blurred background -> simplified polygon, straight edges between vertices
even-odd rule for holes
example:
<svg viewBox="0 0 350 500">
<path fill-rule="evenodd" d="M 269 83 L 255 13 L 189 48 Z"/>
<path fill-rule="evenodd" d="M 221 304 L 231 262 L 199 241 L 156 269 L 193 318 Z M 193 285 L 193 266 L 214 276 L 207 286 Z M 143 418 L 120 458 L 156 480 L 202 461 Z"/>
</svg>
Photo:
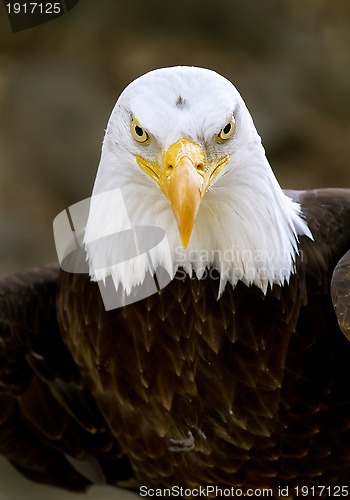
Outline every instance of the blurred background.
<svg viewBox="0 0 350 500">
<path fill-rule="evenodd" d="M 326 186 L 350 187 L 350 0 L 222 0 L 218 2 L 203 0 L 163 2 L 156 0 L 126 2 L 81 0 L 75 8 L 60 18 L 28 30 L 12 33 L 3 4 L 0 12 L 0 276 L 31 266 L 45 264 L 56 260 L 52 231 L 52 219 L 66 207 L 90 195 L 99 158 L 104 129 L 111 110 L 120 92 L 134 78 L 154 68 L 182 64 L 209 67 L 229 78 L 238 88 L 252 113 L 272 166 L 282 186 L 286 188 L 308 188 Z"/>
<path fill-rule="evenodd" d="M 201 0 L 164 2 L 156 0 L 126 2 L 82 0 L 69 13 L 49 23 L 12 34 L 3 3 L 0 7 L 0 277 L 27 267 L 53 262 L 56 258 L 52 234 L 52 221 L 57 214 L 69 205 L 90 196 L 99 158 L 104 129 L 111 110 L 120 92 L 134 78 L 154 68 L 181 64 L 202 66 L 214 69 L 234 82 L 248 105 L 264 143 L 268 157 L 280 183 L 284 188 L 350 187 L 350 0 L 223 0 L 217 1 Z M 12 477 L 11 467 L 0 460 L 0 500 L 78 498 L 38 487 L 21 478 Z M 112 498 L 113 494 L 106 490 L 103 497 L 98 492 L 94 498 Z"/>
</svg>

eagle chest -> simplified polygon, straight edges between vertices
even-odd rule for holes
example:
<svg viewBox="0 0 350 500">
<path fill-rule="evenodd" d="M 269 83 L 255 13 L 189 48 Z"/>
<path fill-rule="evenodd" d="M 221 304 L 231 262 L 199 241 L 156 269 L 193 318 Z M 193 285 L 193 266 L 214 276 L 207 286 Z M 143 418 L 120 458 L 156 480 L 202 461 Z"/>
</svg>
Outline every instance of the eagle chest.
<svg viewBox="0 0 350 500">
<path fill-rule="evenodd" d="M 230 286 L 217 301 L 218 281 L 185 279 L 175 280 L 159 294 L 121 309 L 104 313 L 94 339 L 84 343 L 89 351 L 87 355 L 91 369 L 88 374 L 93 380 L 95 397 L 118 438 L 123 441 L 129 435 L 134 442 L 135 435 L 147 440 L 162 440 L 165 448 L 205 448 L 211 436 L 222 433 L 222 438 L 241 447 L 251 446 L 255 435 L 268 436 L 275 426 L 285 362 L 291 331 L 291 321 L 286 320 L 284 301 L 279 297 L 266 297 L 259 291 L 239 284 L 234 291 Z M 276 318 L 271 330 L 271 315 Z"/>
</svg>

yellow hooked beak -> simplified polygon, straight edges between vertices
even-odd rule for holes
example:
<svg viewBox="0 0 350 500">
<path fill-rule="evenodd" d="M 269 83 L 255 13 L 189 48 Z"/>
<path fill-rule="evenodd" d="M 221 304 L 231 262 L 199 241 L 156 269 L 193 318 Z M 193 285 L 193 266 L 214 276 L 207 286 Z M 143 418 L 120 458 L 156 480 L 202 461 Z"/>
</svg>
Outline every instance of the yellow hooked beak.
<svg viewBox="0 0 350 500">
<path fill-rule="evenodd" d="M 169 200 L 174 213 L 178 228 L 181 242 L 185 249 L 188 245 L 190 240 L 198 210 L 202 197 L 213 179 L 228 161 L 229 157 L 227 156 L 211 164 L 208 164 L 205 151 L 200 145 L 188 139 L 183 138 L 170 146 L 163 154 L 161 166 L 154 162 L 151 162 L 139 156 L 136 158 L 139 166 L 155 180 Z"/>
<path fill-rule="evenodd" d="M 168 150 L 164 153 L 163 164 L 164 173 L 163 190 L 170 202 L 177 222 L 180 238 L 183 248 L 187 247 L 191 236 L 196 216 L 204 191 L 204 182 L 205 154 L 201 146 L 186 139 L 183 139 L 170 146 Z"/>
</svg>

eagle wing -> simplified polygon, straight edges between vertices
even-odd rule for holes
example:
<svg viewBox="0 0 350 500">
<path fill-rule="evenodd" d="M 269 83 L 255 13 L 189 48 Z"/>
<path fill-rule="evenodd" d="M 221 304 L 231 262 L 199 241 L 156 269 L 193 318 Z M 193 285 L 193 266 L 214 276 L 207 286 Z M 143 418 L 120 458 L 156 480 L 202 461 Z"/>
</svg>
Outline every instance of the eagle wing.
<svg viewBox="0 0 350 500">
<path fill-rule="evenodd" d="M 334 271 L 331 284 L 331 294 L 333 303 L 337 316 L 338 324 L 345 335 L 350 341 L 350 251 L 349 249 L 339 261 Z"/>
<path fill-rule="evenodd" d="M 87 298 L 82 292 L 87 287 L 88 277 L 81 280 L 78 276 L 61 273 L 61 291 L 57 291 L 60 270 L 56 266 L 16 274 L 0 282 L 0 451 L 23 473 L 32 479 L 77 490 L 86 488 L 92 482 L 125 483 L 133 477 L 133 472 L 116 439 L 113 407 L 109 404 L 110 392 L 102 387 L 113 387 L 113 354 L 118 347 L 119 336 L 112 335 L 106 345 L 107 317 L 95 299 L 97 284 L 88 304 L 78 304 Z M 345 190 L 315 190 L 317 191 L 287 192 L 294 200 L 299 202 L 315 239 L 315 244 L 303 237 L 307 263 L 305 267 L 316 282 L 319 276 L 328 273 L 328 278 L 323 280 L 328 288 L 333 273 L 332 296 L 339 323 L 345 334 L 348 323 L 349 258 L 350 238 L 350 192 Z M 136 351 L 142 356 L 135 360 L 140 366 L 149 362 L 146 355 L 153 340 L 151 328 L 145 339 L 146 350 Z M 123 369 L 126 377 L 137 378 L 124 344 L 124 365 L 117 370 Z M 171 385 L 160 380 L 157 389 L 165 402 Z M 124 423 L 136 439 L 142 431 L 134 421 Z M 161 319 L 170 316 L 162 307 L 171 307 L 172 301 L 167 301 L 158 311 Z M 174 352 L 168 355 L 176 362 L 182 359 L 176 356 L 178 342 L 173 341 Z M 140 319 L 140 323 L 151 320 L 151 316 L 137 318 L 134 314 L 127 319 L 131 322 Z M 99 382 L 101 391 L 98 407 L 93 395 Z M 108 316 L 112 319 L 121 319 L 125 312 L 117 311 Z M 121 395 L 127 400 L 129 388 L 118 386 Z M 81 331 L 93 319 L 90 336 Z M 99 372 L 98 380 L 88 376 L 89 370 Z M 213 344 L 211 350 L 215 353 L 217 338 L 206 339 Z M 141 457 L 154 451 L 136 449 Z M 134 385 L 141 395 L 143 389 L 141 377 L 140 386 Z M 192 283 L 190 292 L 195 295 L 196 282 Z M 69 309 L 71 313 L 70 321 L 65 317 Z M 134 333 L 140 336 L 140 330 L 136 328 Z"/>
<path fill-rule="evenodd" d="M 108 431 L 104 420 L 82 376 L 62 339 L 56 315 L 56 297 L 59 272 L 58 265 L 18 273 L 2 280 L 0 285 L 0 453 L 7 457 L 18 470 L 33 480 L 74 490 L 83 490 L 92 483 L 110 482 L 109 468 L 113 462 L 113 481 L 130 479 L 132 472 L 129 463 L 115 440 Z"/>
<path fill-rule="evenodd" d="M 325 272 L 329 274 L 331 298 L 339 326 L 346 337 L 350 340 L 350 189 L 321 189 L 305 191 L 289 191 L 285 192 L 300 204 L 317 243 L 312 250 L 312 264 L 311 268 L 315 274 Z"/>
<path fill-rule="evenodd" d="M 234 290 L 227 286 L 222 297 L 217 301 L 217 282 L 208 278 L 199 281 L 180 275 L 158 294 L 120 309 L 105 312 L 97 285 L 83 275 L 62 273 L 59 311 L 62 334 L 76 362 L 89 379 L 96 399 L 111 429 L 131 458 L 140 478 L 151 478 L 165 485 L 174 481 L 183 482 L 210 474 L 216 478 L 228 477 L 227 482 L 241 480 L 231 476 L 220 461 L 225 449 L 227 463 L 235 466 L 235 457 L 248 462 L 245 473 L 250 474 L 267 462 L 264 450 L 269 449 L 274 457 L 269 474 L 278 476 L 288 460 L 292 461 L 295 475 L 304 473 L 303 466 L 297 457 L 307 456 L 322 418 L 322 431 L 319 438 L 321 448 L 310 461 L 306 474 L 323 473 L 326 481 L 334 480 L 327 468 L 339 470 L 339 478 L 348 478 L 348 461 L 345 468 L 341 442 L 349 438 L 342 426 L 347 422 L 350 408 L 348 391 L 344 391 L 344 380 L 348 379 L 349 344 L 338 329 L 330 298 L 330 285 L 332 274 L 340 259 L 350 249 L 350 190 L 317 190 L 287 193 L 300 204 L 315 240 L 300 236 L 300 255 L 289 287 L 275 287 L 265 297 L 258 289 L 239 283 Z M 189 471 L 184 465 L 187 456 L 193 468 Z M 329 461 L 325 462 L 323 453 L 329 453 Z M 322 411 L 317 415 L 321 400 Z M 304 430 L 298 435 L 298 426 Z"/>
</svg>

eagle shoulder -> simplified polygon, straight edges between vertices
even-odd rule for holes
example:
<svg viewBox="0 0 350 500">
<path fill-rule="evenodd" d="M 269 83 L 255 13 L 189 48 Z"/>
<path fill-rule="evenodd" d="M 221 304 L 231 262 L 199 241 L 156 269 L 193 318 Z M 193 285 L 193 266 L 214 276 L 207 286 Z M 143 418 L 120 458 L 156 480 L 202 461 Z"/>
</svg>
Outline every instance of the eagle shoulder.
<svg viewBox="0 0 350 500">
<path fill-rule="evenodd" d="M 305 191 L 287 191 L 286 194 L 299 203 L 314 237 L 314 242 L 302 242 L 301 248 L 306 251 L 305 256 L 308 260 L 308 272 L 320 277 L 323 273 L 326 277 L 327 288 L 330 281 L 330 290 L 332 302 L 335 310 L 339 326 L 348 339 L 350 339 L 350 190 L 330 188 Z"/>
</svg>

